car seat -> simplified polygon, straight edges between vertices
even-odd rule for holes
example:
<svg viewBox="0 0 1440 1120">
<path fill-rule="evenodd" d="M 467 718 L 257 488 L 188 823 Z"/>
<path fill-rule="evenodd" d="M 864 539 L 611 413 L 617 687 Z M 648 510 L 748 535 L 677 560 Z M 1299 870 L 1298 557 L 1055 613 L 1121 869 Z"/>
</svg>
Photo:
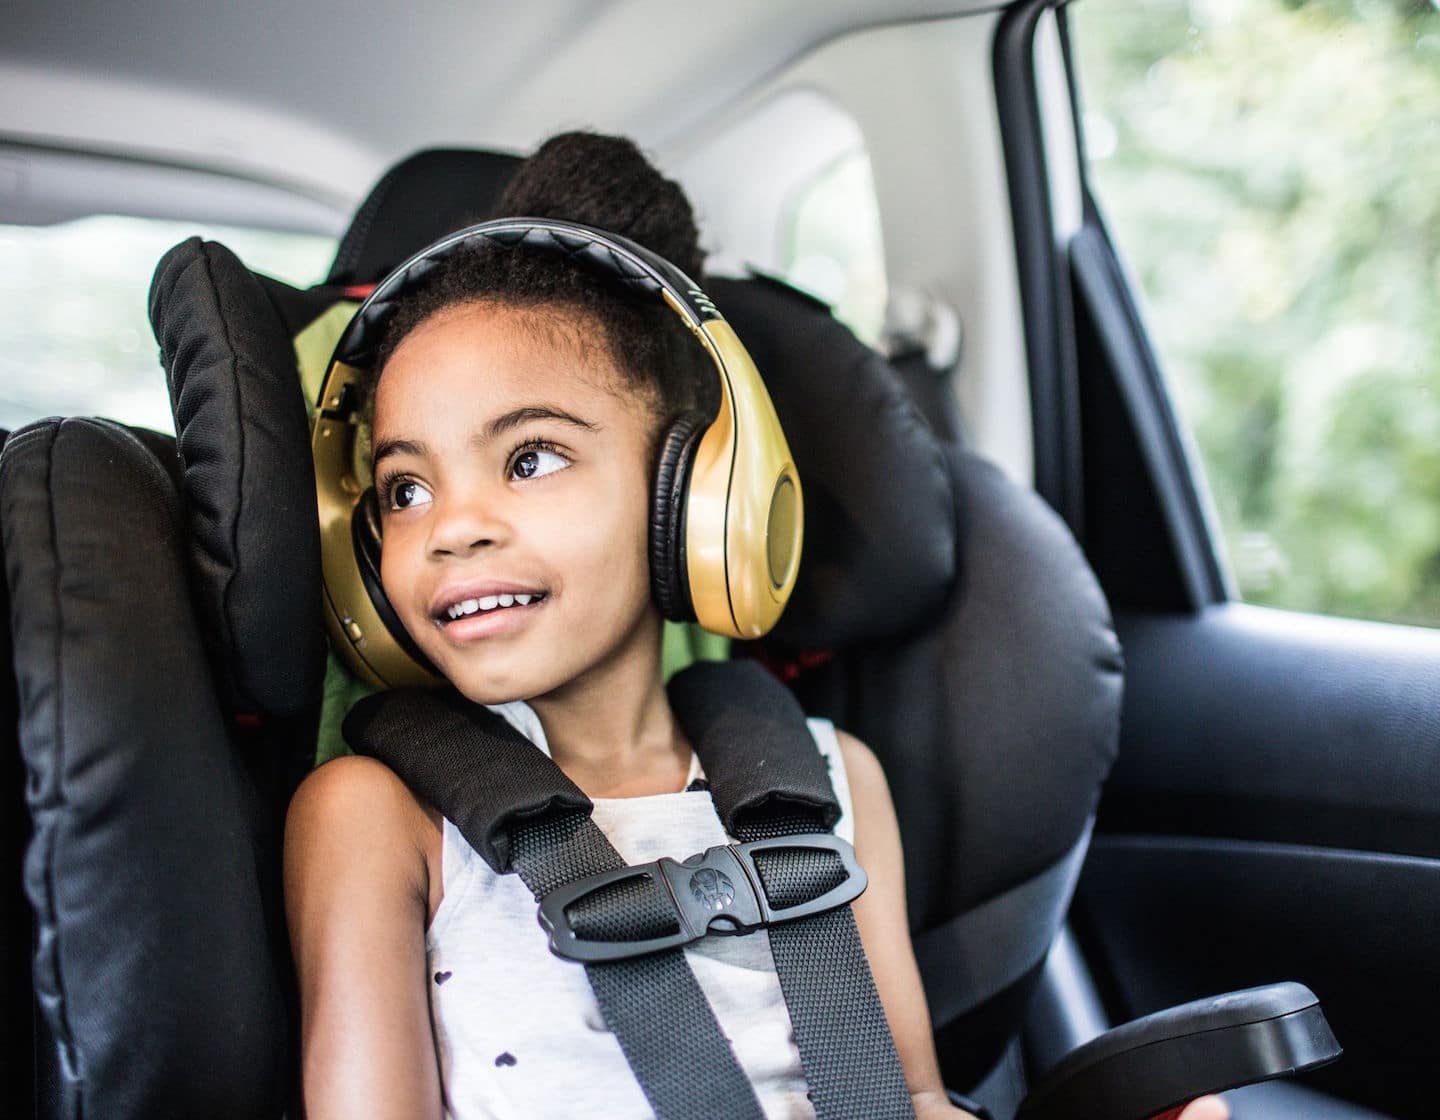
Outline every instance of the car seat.
<svg viewBox="0 0 1440 1120">
<path fill-rule="evenodd" d="M 6 1112 L 44 1116 L 279 1116 L 294 1084 L 294 1005 L 278 880 L 280 827 L 287 798 L 311 761 L 326 702 L 345 697 L 327 670 L 316 604 L 320 593 L 305 412 L 291 340 L 392 263 L 390 246 L 367 273 L 366 229 L 396 231 L 388 205 L 407 197 L 403 164 L 362 208 L 329 284 L 306 294 L 252 275 L 225 250 L 193 241 L 171 253 L 157 273 L 152 307 L 176 410 L 178 441 L 92 419 L 44 420 L 19 431 L 0 454 L 0 526 L 11 605 L 19 739 L 33 830 L 25 849 L 26 893 L 35 916 L 33 1073 L 17 1072 Z M 765 646 L 748 649 L 791 683 L 807 705 L 867 739 L 886 766 L 905 837 L 910 914 L 948 1082 L 972 1090 L 1012 1047 L 1064 916 L 1116 738 L 1121 661 L 1104 600 L 1077 547 L 1048 508 L 984 461 L 936 441 L 891 370 L 810 299 L 768 280 L 706 282 L 765 373 L 807 487 L 807 564 L 788 613 Z M 455 193 L 458 226 L 474 213 L 463 167 L 493 183 L 508 161 L 481 153 L 439 153 L 419 161 Z M 427 204 L 421 245 L 443 217 Z M 1013 1114 L 1015 1099 L 991 1096 L 996 1116 Z"/>
</svg>

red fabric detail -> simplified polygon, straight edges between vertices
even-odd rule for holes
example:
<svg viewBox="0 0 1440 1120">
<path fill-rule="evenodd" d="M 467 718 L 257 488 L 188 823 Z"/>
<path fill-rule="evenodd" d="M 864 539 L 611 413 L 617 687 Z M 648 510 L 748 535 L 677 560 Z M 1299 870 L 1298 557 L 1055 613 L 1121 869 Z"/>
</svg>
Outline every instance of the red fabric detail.
<svg viewBox="0 0 1440 1120">
<path fill-rule="evenodd" d="M 1187 1105 L 1182 1105 L 1152 1117 L 1151 1120 L 1177 1120 Z"/>
<path fill-rule="evenodd" d="M 262 721 L 261 715 L 257 713 L 249 713 L 237 712 L 232 716 L 237 726 L 244 728 L 256 728 L 260 726 Z"/>
<path fill-rule="evenodd" d="M 373 284 L 360 284 L 347 286 L 341 289 L 341 294 L 348 299 L 353 299 L 362 300 L 369 296 L 374 290 L 377 285 Z"/>
<path fill-rule="evenodd" d="M 754 650 L 755 658 L 773 675 L 786 684 L 792 683 L 800 677 L 802 673 L 831 661 L 835 656 L 833 651 L 825 650 L 801 651 L 791 658 L 780 658 L 769 652 L 763 646 L 755 646 Z"/>
</svg>

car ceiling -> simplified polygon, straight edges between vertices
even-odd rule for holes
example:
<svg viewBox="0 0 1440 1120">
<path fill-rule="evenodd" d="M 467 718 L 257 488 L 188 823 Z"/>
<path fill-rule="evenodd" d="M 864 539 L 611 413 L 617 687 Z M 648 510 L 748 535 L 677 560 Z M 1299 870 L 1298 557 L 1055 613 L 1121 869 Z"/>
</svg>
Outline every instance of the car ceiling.
<svg viewBox="0 0 1440 1120">
<path fill-rule="evenodd" d="M 421 147 L 464 146 L 524 151 L 561 127 L 591 127 L 624 132 L 660 152 L 816 46 L 860 28 L 967 13 L 997 6 L 975 0 L 815 0 L 799 3 L 747 0 L 703 6 L 663 0 L 553 0 L 527 5 L 488 0 L 466 4 L 301 4 L 274 0 L 245 4 L 150 0 L 124 5 L 98 0 L 57 5 L 30 0 L 7 12 L 0 48 L 0 142 L 128 156 L 237 175 L 282 186 L 347 210 L 390 163 Z"/>
</svg>

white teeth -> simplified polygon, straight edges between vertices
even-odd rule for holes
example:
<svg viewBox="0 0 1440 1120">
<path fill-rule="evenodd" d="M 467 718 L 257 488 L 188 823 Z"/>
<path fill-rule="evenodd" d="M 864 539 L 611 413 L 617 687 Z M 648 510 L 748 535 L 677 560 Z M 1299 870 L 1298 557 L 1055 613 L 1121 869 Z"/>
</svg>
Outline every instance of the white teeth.
<svg viewBox="0 0 1440 1120">
<path fill-rule="evenodd" d="M 505 593 L 460 601 L 448 608 L 446 614 L 451 621 L 470 614 L 519 605 L 524 606 L 534 602 L 538 602 L 544 598 L 543 594 L 520 594 Z"/>
</svg>

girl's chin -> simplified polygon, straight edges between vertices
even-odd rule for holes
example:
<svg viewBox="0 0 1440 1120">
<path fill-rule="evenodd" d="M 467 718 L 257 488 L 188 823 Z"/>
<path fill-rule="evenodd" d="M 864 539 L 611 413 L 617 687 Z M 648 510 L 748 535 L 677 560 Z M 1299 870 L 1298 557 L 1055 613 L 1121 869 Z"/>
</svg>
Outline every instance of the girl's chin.
<svg viewBox="0 0 1440 1120">
<path fill-rule="evenodd" d="M 497 681 L 493 676 L 479 679 L 468 679 L 462 674 L 458 679 L 451 677 L 451 682 L 459 693 L 473 703 L 484 705 L 499 705 L 521 700 L 528 701 L 553 690 L 559 683 L 552 680 L 535 680 L 509 679 L 503 682 Z"/>
</svg>

